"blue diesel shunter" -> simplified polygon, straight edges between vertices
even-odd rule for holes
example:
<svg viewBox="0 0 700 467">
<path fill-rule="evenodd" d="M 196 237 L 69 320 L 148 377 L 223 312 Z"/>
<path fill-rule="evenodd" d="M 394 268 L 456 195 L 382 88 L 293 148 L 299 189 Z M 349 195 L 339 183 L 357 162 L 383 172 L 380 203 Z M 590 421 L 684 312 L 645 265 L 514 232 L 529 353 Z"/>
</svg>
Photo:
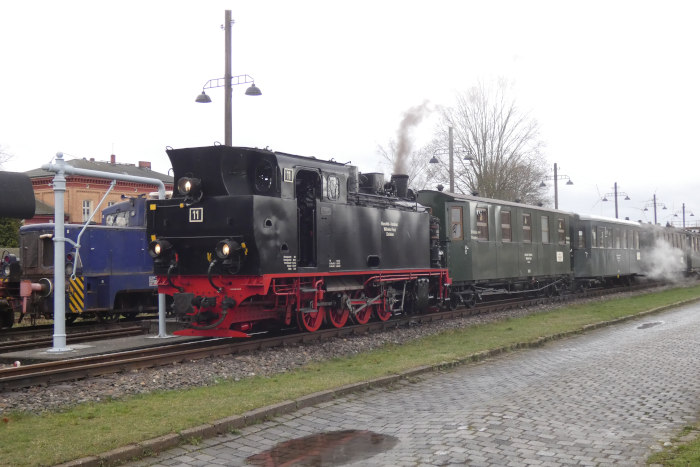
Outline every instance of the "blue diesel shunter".
<svg viewBox="0 0 700 467">
<path fill-rule="evenodd" d="M 72 322 L 78 317 L 96 317 L 101 320 L 113 320 L 121 316 L 132 318 L 141 312 L 157 312 L 157 293 L 152 260 L 148 253 L 148 246 L 145 230 L 145 198 L 139 197 L 104 208 L 102 225 L 65 224 L 66 252 L 65 260 L 66 272 L 66 320 Z M 40 288 L 36 286 L 21 311 L 22 316 L 28 313 L 32 318 L 53 316 L 54 224 L 38 224 L 21 227 L 20 234 L 22 281 L 44 285 Z"/>
</svg>

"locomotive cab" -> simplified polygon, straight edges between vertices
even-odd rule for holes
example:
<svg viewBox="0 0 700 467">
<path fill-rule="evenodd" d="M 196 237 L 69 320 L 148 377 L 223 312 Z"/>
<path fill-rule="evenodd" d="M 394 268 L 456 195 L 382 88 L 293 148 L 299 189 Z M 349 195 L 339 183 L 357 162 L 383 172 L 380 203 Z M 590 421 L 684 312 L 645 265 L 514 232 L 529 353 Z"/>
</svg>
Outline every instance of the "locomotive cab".
<svg viewBox="0 0 700 467">
<path fill-rule="evenodd" d="M 155 260 L 156 272 L 163 274 L 185 271 L 189 274 L 241 274 L 288 273 L 301 268 L 319 269 L 317 233 L 319 218 L 326 210 L 322 206 L 329 203 L 344 203 L 346 199 L 346 186 L 352 167 L 333 162 L 317 161 L 310 165 L 307 158 L 257 149 L 215 146 L 211 147 L 169 150 L 178 188 L 170 200 L 150 201 L 148 209 L 151 253 Z"/>
</svg>

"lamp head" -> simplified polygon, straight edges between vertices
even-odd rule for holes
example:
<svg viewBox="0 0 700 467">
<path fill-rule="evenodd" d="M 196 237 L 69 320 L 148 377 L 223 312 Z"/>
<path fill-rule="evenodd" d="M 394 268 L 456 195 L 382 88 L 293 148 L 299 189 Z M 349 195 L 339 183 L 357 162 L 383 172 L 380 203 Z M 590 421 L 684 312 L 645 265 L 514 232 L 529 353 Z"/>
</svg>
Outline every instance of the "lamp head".
<svg viewBox="0 0 700 467">
<path fill-rule="evenodd" d="M 203 91 L 202 92 L 202 93 L 198 95 L 195 102 L 200 103 L 210 103 L 212 102 L 209 96 Z"/>
<path fill-rule="evenodd" d="M 259 96 L 262 94 L 259 88 L 255 86 L 254 82 L 246 91 L 245 94 L 249 96 Z"/>
</svg>

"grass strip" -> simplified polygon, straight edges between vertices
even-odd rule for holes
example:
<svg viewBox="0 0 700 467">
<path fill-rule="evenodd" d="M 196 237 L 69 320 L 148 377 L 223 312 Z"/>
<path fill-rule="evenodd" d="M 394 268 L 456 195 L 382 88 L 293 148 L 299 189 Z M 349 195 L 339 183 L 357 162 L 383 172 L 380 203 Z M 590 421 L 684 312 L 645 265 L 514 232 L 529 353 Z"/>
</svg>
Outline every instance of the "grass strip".
<svg viewBox="0 0 700 467">
<path fill-rule="evenodd" d="M 268 405 L 352 383 L 368 380 L 422 366 L 463 360 L 478 352 L 508 347 L 566 333 L 577 332 L 591 325 L 627 317 L 672 304 L 700 298 L 700 286 L 696 286 L 559 308 L 549 311 L 461 329 L 451 330 L 402 345 L 386 345 L 376 351 L 311 364 L 297 370 L 267 377 L 255 377 L 238 381 L 222 381 L 212 386 L 176 391 L 165 391 L 96 403 L 86 403 L 66 410 L 38 415 L 15 413 L 6 415 L 0 423 L 0 465 L 50 465 L 105 452 L 118 447 L 168 434 Z"/>
</svg>

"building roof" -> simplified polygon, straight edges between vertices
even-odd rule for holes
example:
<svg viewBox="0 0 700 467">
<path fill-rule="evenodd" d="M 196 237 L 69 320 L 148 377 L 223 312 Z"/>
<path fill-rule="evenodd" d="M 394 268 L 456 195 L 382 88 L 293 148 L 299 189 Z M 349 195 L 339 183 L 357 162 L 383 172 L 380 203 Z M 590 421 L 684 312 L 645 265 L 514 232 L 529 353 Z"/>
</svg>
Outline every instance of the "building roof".
<svg viewBox="0 0 700 467">
<path fill-rule="evenodd" d="M 105 161 L 96 161 L 92 159 L 83 158 L 79 159 L 66 160 L 66 164 L 76 168 L 107 172 L 111 173 L 152 178 L 158 179 L 165 183 L 173 184 L 173 177 L 169 175 L 157 172 L 150 169 L 150 163 L 139 163 L 139 167 L 133 164 L 114 163 Z M 39 168 L 24 172 L 30 179 L 48 177 L 54 177 L 54 173 Z M 67 177 L 75 177 L 75 175 L 67 175 Z"/>
<path fill-rule="evenodd" d="M 48 215 L 53 216 L 54 214 L 54 207 L 47 204 L 41 201 L 37 200 L 35 200 L 36 205 L 35 212 L 34 216 L 44 215 L 44 216 Z"/>
</svg>

